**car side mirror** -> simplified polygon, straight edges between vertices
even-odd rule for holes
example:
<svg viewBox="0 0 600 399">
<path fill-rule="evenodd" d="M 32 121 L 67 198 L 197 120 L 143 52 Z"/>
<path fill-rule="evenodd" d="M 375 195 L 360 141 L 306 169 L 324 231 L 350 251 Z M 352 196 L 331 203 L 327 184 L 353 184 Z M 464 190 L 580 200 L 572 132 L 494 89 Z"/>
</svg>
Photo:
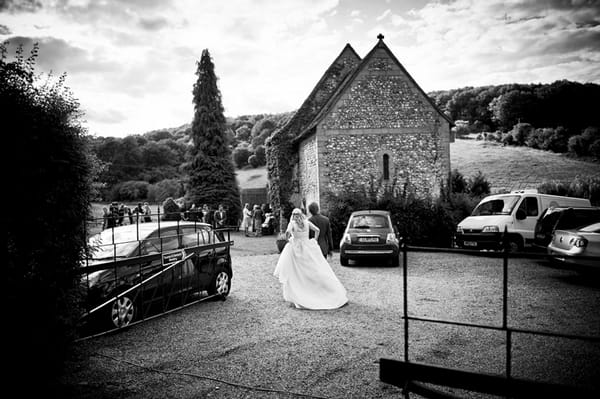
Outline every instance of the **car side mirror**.
<svg viewBox="0 0 600 399">
<path fill-rule="evenodd" d="M 522 220 L 526 219 L 526 214 L 524 210 L 520 209 L 518 209 L 516 215 L 516 219 L 518 220 Z"/>
</svg>

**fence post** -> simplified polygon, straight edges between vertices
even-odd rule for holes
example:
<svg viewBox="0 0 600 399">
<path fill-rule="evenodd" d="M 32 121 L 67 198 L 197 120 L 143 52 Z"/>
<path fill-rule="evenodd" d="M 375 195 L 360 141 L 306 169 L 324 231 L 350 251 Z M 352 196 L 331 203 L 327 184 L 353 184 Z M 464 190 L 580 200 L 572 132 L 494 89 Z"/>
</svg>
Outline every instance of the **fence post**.
<svg viewBox="0 0 600 399">
<path fill-rule="evenodd" d="M 408 352 L 409 348 L 409 340 L 408 327 L 409 329 L 408 312 L 407 277 L 407 250 L 406 241 L 403 236 L 400 238 L 403 260 L 403 303 L 404 325 L 404 358 L 405 362 L 409 362 L 409 356 Z"/>
<path fill-rule="evenodd" d="M 509 245 L 507 227 L 505 226 L 502 239 L 503 249 L 503 299 L 502 322 L 502 327 L 506 332 L 506 378 L 511 379 L 511 340 L 512 338 L 510 329 L 508 327 L 507 319 L 508 305 L 507 301 L 508 293 L 508 269 Z"/>
</svg>

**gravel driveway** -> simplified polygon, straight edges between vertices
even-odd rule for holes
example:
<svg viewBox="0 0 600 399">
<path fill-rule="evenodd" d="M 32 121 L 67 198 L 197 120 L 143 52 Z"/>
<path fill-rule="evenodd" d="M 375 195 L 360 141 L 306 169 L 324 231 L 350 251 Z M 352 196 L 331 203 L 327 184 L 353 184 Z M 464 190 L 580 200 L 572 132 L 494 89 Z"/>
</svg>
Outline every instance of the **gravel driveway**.
<svg viewBox="0 0 600 399">
<path fill-rule="evenodd" d="M 65 396 L 85 398 L 273 398 L 286 397 L 369 398 L 401 397 L 401 389 L 379 382 L 379 358 L 403 358 L 402 287 L 402 269 L 373 264 L 340 267 L 338 253 L 329 262 L 346 289 L 351 303 L 335 311 L 298 310 L 283 302 L 279 283 L 272 274 L 278 257 L 273 237 L 247 238 L 240 233 L 232 233 L 232 255 L 234 270 L 232 292 L 226 301 L 206 301 L 109 336 L 98 337 L 77 343 L 64 380 Z M 413 252 L 409 254 L 409 310 L 412 315 L 499 325 L 501 321 L 502 289 L 502 260 L 451 254 Z M 509 325 L 600 337 L 600 284 L 571 271 L 552 268 L 538 261 L 517 259 L 509 267 Z M 410 330 L 410 360 L 479 371 L 502 373 L 504 365 L 504 335 L 498 332 L 412 322 Z M 583 385 L 597 389 L 600 378 L 600 346 L 577 342 L 514 336 L 514 376 Z"/>
</svg>

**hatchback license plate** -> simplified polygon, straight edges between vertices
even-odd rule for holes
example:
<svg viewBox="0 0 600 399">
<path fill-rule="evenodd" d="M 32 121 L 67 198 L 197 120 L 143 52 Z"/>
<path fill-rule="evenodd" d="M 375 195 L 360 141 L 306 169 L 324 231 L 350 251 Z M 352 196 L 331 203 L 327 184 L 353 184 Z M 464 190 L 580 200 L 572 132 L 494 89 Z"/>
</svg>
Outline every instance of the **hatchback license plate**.
<svg viewBox="0 0 600 399">
<path fill-rule="evenodd" d="M 377 242 L 380 240 L 376 237 L 363 237 L 358 239 L 359 242 L 369 242 L 369 243 L 373 242 Z"/>
<path fill-rule="evenodd" d="M 477 242 L 471 241 L 464 241 L 464 246 L 475 247 L 477 246 Z"/>
</svg>

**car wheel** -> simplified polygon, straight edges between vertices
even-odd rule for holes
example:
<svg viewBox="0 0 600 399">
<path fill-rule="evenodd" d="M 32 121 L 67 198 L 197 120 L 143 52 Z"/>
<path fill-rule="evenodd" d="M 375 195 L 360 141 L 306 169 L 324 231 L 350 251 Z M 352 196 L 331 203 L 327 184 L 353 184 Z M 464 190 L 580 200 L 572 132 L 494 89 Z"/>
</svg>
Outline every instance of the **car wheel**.
<svg viewBox="0 0 600 399">
<path fill-rule="evenodd" d="M 390 261 L 392 267 L 399 267 L 400 262 L 399 261 L 399 256 L 395 256 L 391 258 Z"/>
<path fill-rule="evenodd" d="M 231 286 L 231 278 L 229 274 L 225 271 L 220 271 L 215 277 L 212 282 L 209 291 L 209 295 L 217 295 L 224 299 L 228 296 Z"/>
<path fill-rule="evenodd" d="M 124 327 L 129 325 L 134 319 L 136 315 L 136 311 L 135 304 L 130 296 L 125 295 L 123 296 L 119 296 L 112 304 L 110 308 L 110 318 L 112 325 L 118 328 Z"/>
<path fill-rule="evenodd" d="M 349 266 L 349 260 L 348 258 L 341 255 L 340 256 L 340 264 L 343 266 Z"/>
</svg>

